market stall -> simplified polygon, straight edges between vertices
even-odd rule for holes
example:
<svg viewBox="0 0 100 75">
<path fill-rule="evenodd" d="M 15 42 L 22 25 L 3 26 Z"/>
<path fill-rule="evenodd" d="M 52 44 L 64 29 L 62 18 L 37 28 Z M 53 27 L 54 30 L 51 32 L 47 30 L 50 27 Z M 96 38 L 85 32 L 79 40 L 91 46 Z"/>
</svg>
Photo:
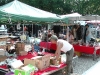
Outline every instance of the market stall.
<svg viewBox="0 0 100 75">
<path fill-rule="evenodd" d="M 38 52 L 33 51 L 34 49 L 33 44 L 32 47 L 30 50 L 31 51 L 25 51 L 25 46 L 26 44 L 24 42 L 20 41 L 19 42 L 15 40 L 12 41 L 14 42 L 8 41 L 11 43 L 7 44 L 6 49 L 4 53 L 6 52 L 6 55 L 2 56 L 3 58 L 0 59 L 1 60 L 0 64 L 0 68 L 2 69 L 11 71 L 11 74 L 7 74 L 10 75 L 12 74 L 12 71 L 14 75 L 18 75 L 22 73 L 26 73 L 22 75 L 47 75 L 53 73 L 62 69 L 66 67 L 66 64 L 63 64 L 65 63 L 60 61 L 61 59 L 59 61 L 55 62 L 55 60 L 51 58 L 55 58 L 52 55 L 44 52 L 36 53 Z M 7 17 L 8 18 L 10 22 L 9 22 L 10 24 L 12 19 L 19 21 L 19 20 L 23 20 L 23 22 L 25 22 L 26 21 L 45 22 L 53 22 L 61 20 L 61 18 L 56 14 L 51 13 L 46 11 L 41 10 L 34 7 L 32 7 L 21 2 L 17 0 L 15 0 L 5 5 L 1 6 L 0 7 L 0 18 L 5 17 Z M 16 39 L 16 37 L 12 36 L 8 37 L 11 39 Z M 40 56 L 42 56 L 39 59 L 37 57 Z M 37 58 L 37 59 L 32 59 L 33 57 Z M 29 61 L 25 61 L 26 58 Z M 26 70 L 26 67 L 28 67 L 28 70 Z M 24 27 L 24 23 L 23 24 L 23 28 Z M 51 56 L 46 56 L 49 55 Z M 23 30 L 24 32 L 24 29 Z M 30 61 L 32 62 L 29 62 Z M 28 64 L 25 64 L 26 63 Z M 35 63 L 37 64 L 34 64 Z"/>
<path fill-rule="evenodd" d="M 100 54 L 100 47 L 98 46 L 92 47 L 94 46 L 90 46 L 82 45 L 84 46 L 80 45 L 82 46 L 78 45 L 73 45 L 75 52 L 78 56 L 81 56 L 82 53 L 91 54 L 93 55 L 93 60 L 97 59 L 96 58 L 96 55 L 99 54 Z M 56 50 L 56 45 L 49 42 L 40 42 L 40 47 L 47 49 Z"/>
</svg>

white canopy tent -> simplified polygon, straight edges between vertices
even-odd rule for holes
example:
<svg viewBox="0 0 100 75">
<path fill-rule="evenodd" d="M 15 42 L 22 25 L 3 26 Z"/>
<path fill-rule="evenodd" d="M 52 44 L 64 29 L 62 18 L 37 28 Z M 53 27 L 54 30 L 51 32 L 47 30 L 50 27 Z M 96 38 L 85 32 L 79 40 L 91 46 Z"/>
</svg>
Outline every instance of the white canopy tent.
<svg viewBox="0 0 100 75">
<path fill-rule="evenodd" d="M 92 20 L 90 21 L 86 21 L 86 23 L 91 23 L 96 24 L 100 24 L 100 20 Z"/>
<path fill-rule="evenodd" d="M 61 15 L 61 18 L 63 18 L 70 17 L 68 18 L 73 17 L 78 17 L 83 16 L 78 13 L 73 13 L 71 14 Z"/>
<path fill-rule="evenodd" d="M 74 13 L 70 14 L 62 15 L 60 17 L 64 19 L 68 18 L 68 20 L 77 20 L 83 15 L 81 15 L 78 13 Z"/>
<path fill-rule="evenodd" d="M 82 20 L 100 20 L 100 16 L 96 15 L 85 15 L 87 16 L 82 16 L 79 18 L 85 18 Z"/>
</svg>

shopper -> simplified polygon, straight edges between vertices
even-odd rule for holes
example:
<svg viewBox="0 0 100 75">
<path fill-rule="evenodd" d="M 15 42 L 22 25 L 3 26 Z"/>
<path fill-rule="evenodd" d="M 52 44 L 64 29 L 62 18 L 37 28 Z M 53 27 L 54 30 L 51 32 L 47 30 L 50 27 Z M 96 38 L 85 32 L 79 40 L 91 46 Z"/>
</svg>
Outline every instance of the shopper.
<svg viewBox="0 0 100 75">
<path fill-rule="evenodd" d="M 80 25 L 78 24 L 76 29 L 77 39 L 77 40 L 81 40 L 82 38 L 82 29 Z"/>
<path fill-rule="evenodd" d="M 68 34 L 65 35 L 65 39 L 67 40 L 67 35 L 68 35 L 68 40 L 70 44 L 73 44 L 74 40 L 74 35 L 73 37 L 72 30 L 71 32 L 70 30 Z"/>
<path fill-rule="evenodd" d="M 90 42 L 91 38 L 94 38 L 92 36 L 91 29 L 90 29 L 88 24 L 85 25 L 85 26 L 84 39 L 85 44 L 86 42 Z"/>
<path fill-rule="evenodd" d="M 74 25 L 72 31 L 72 33 L 74 37 L 74 41 L 76 41 L 76 25 Z"/>
<path fill-rule="evenodd" d="M 74 49 L 72 45 L 67 41 L 62 39 L 57 39 L 59 38 L 55 35 L 52 35 L 51 38 L 51 43 L 55 43 L 57 45 L 57 49 L 55 53 L 55 55 L 56 59 L 54 60 L 58 60 L 60 56 L 62 50 L 65 54 L 66 53 L 67 62 L 66 60 L 67 67 L 65 68 L 66 72 L 65 70 L 66 74 L 66 75 L 70 75 L 70 73 L 71 73 L 73 69 L 72 65 L 72 61 L 74 53 Z"/>
</svg>

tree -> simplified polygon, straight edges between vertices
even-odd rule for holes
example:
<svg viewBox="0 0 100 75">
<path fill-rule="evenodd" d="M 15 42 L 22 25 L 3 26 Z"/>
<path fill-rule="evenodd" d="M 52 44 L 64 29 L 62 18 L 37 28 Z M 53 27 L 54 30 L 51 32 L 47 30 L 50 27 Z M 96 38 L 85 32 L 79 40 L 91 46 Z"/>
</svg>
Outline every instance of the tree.
<svg viewBox="0 0 100 75">
<path fill-rule="evenodd" d="M 89 14 L 93 15 L 97 14 L 100 15 L 100 10 L 99 12 L 100 8 L 100 4 L 99 6 L 100 0 L 73 0 L 73 4 L 72 2 L 73 9 L 71 9 L 75 12 L 77 12 L 83 15 L 91 15 Z M 70 0 L 70 1 L 71 1 L 72 0 Z"/>
<path fill-rule="evenodd" d="M 99 5 L 100 1 L 100 0 L 18 0 L 32 6 L 43 10 L 58 14 L 65 14 L 75 12 L 77 12 L 83 15 L 85 15 L 89 14 L 96 15 L 94 14 L 100 15 L 100 3 Z M 14 1 L 12 0 L 0 0 L 0 5 L 2 5 L 7 3 L 11 1 Z"/>
</svg>

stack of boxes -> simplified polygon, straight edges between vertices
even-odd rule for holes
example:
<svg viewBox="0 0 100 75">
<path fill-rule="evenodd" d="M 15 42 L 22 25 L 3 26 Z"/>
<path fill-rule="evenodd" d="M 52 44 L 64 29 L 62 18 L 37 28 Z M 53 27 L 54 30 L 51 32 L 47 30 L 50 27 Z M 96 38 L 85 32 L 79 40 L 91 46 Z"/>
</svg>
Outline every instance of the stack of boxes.
<svg viewBox="0 0 100 75">
<path fill-rule="evenodd" d="M 0 49 L 2 49 L 6 50 L 6 44 L 7 38 L 0 38 Z"/>
<path fill-rule="evenodd" d="M 6 44 L 7 38 L 6 37 L 2 38 L 4 37 L 0 37 L 0 62 L 4 61 L 4 60 L 8 58 L 5 56 L 6 48 Z"/>
<path fill-rule="evenodd" d="M 25 43 L 21 42 L 17 42 L 15 46 L 16 52 L 19 56 L 21 54 L 19 53 L 24 53 L 25 51 Z"/>
</svg>

